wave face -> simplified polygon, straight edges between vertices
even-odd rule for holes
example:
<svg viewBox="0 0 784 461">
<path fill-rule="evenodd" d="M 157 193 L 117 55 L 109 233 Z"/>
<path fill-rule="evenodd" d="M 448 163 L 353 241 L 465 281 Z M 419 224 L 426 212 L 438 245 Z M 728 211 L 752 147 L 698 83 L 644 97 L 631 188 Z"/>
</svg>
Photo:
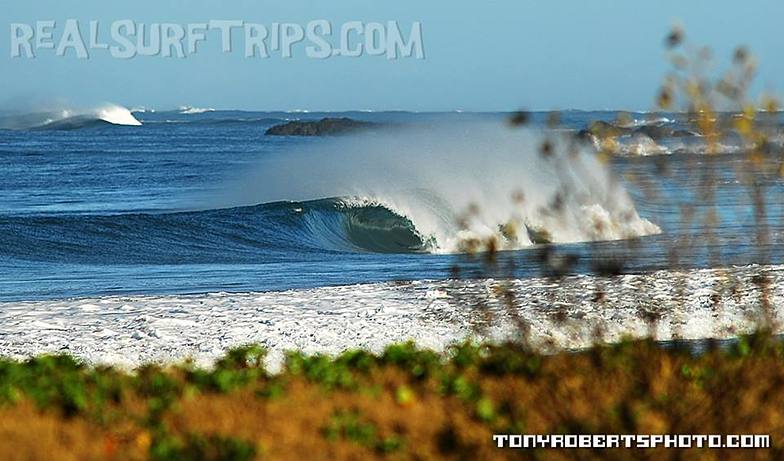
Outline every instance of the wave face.
<svg viewBox="0 0 784 461">
<path fill-rule="evenodd" d="M 318 248 L 346 251 L 366 251 L 380 253 L 414 253 L 430 251 L 433 243 L 419 233 L 414 224 L 408 218 L 381 204 L 366 201 L 346 199 L 332 199 L 312 202 L 301 207 L 295 207 L 293 211 L 302 215 L 306 241 Z"/>
<path fill-rule="evenodd" d="M 0 129 L 27 130 L 69 130 L 111 125 L 134 126 L 141 126 L 142 124 L 132 113 L 129 109 L 115 104 L 106 104 L 86 109 L 70 109 L 50 110 L 28 113 L 22 113 L 5 116 L 0 119 Z"/>
<path fill-rule="evenodd" d="M 496 124 L 473 123 L 402 130 L 320 142 L 317 147 L 284 152 L 266 157 L 256 171 L 238 179 L 221 198 L 205 207 L 230 207 L 287 200 L 317 200 L 324 197 L 348 197 L 346 205 L 361 231 L 375 231 L 380 227 L 409 243 L 395 247 L 446 253 L 460 252 L 465 242 L 475 239 L 496 239 L 500 249 L 520 249 L 542 242 L 567 243 L 624 239 L 659 233 L 658 226 L 639 216 L 629 195 L 590 151 L 559 137 L 546 138 L 538 132 L 510 129 Z M 374 208 L 395 216 L 396 220 L 375 220 L 370 227 L 361 220 L 374 215 L 366 210 Z M 551 154 L 543 155 L 540 148 L 546 141 L 552 145 Z M 366 247 L 380 248 L 386 246 L 367 243 Z"/>
</svg>

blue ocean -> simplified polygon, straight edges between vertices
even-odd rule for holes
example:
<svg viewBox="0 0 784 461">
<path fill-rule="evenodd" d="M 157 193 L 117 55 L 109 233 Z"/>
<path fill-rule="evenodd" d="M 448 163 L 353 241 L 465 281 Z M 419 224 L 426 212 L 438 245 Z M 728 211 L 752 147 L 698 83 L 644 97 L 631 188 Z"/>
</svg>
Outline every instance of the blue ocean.
<svg viewBox="0 0 784 461">
<path fill-rule="evenodd" d="M 513 216 L 523 222 L 528 234 L 503 247 L 495 270 L 521 278 L 543 275 L 543 258 L 570 260 L 566 273 L 592 273 L 612 266 L 616 273 L 642 273 L 677 267 L 720 267 L 781 261 L 783 186 L 775 175 L 758 177 L 751 186 L 737 176 L 747 159 L 730 145 L 720 154 L 704 154 L 688 134 L 628 140 L 628 154 L 586 166 L 584 170 L 549 165 L 542 155 L 542 139 L 580 131 L 596 120 L 616 120 L 618 112 L 561 111 L 557 128 L 550 113 L 531 113 L 527 128 L 510 127 L 507 113 L 348 112 L 344 113 L 256 112 L 183 108 L 169 111 L 129 110 L 117 107 L 90 116 L 65 114 L 36 125 L 9 113 L 0 135 L 0 300 L 11 301 L 130 295 L 154 295 L 226 292 L 263 292 L 381 282 L 486 277 L 489 269 L 483 258 L 466 256 L 459 242 L 497 231 Z M 345 117 L 392 127 L 388 133 L 333 137 L 269 136 L 266 129 L 293 120 L 318 120 L 325 117 Z M 687 130 L 689 125 L 676 114 L 631 114 L 633 124 Z M 568 218 L 555 219 L 540 211 L 542 203 L 564 202 Z M 553 182 L 574 185 L 566 199 L 554 192 Z M 511 212 L 514 194 L 524 203 L 520 217 Z M 754 205 L 761 197 L 767 205 L 761 216 Z M 707 181 L 720 185 L 706 197 Z M 519 139 L 498 133 L 526 131 Z M 615 190 L 623 190 L 624 203 L 617 203 Z M 465 217 L 475 207 L 478 218 Z M 531 237 L 545 233 L 548 241 Z M 597 229 L 585 230 L 586 221 Z"/>
</svg>

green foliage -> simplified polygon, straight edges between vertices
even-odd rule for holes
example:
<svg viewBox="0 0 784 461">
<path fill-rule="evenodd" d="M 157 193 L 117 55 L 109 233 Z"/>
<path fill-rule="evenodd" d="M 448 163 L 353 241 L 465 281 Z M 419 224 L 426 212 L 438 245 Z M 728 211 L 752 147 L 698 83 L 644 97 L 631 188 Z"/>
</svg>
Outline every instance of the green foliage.
<svg viewBox="0 0 784 461">
<path fill-rule="evenodd" d="M 338 411 L 331 416 L 329 421 L 322 429 L 322 433 L 327 440 L 334 441 L 340 439 L 348 440 L 364 447 L 372 449 L 381 453 L 390 453 L 401 449 L 404 445 L 404 441 L 400 436 L 396 435 L 385 437 L 381 437 L 378 433 L 376 426 L 368 422 L 363 421 L 359 413 L 352 411 Z"/>
<path fill-rule="evenodd" d="M 451 364 L 460 369 L 471 367 L 477 364 L 482 359 L 482 348 L 470 342 L 467 341 L 462 343 L 451 346 L 448 350 Z"/>
<path fill-rule="evenodd" d="M 285 370 L 289 373 L 296 376 L 300 375 L 312 382 L 321 384 L 329 389 L 340 388 L 353 388 L 357 385 L 354 377 L 350 366 L 345 361 L 334 361 L 328 355 L 318 354 L 309 357 L 299 352 L 293 352 L 287 354 L 285 361 Z"/>
<path fill-rule="evenodd" d="M 256 391 L 257 396 L 265 398 L 274 400 L 282 397 L 285 393 L 285 388 L 286 384 L 284 378 L 275 378 L 266 382 L 261 388 Z"/>
<path fill-rule="evenodd" d="M 147 397 L 148 413 L 149 411 L 148 424 L 154 426 L 158 424 L 162 416 L 181 395 L 183 390 L 182 383 L 169 373 L 156 365 L 148 365 L 139 369 L 137 373 L 135 386 L 138 394 L 143 397 Z"/>
<path fill-rule="evenodd" d="M 480 362 L 479 367 L 482 372 L 501 376 L 508 374 L 523 375 L 532 377 L 536 375 L 541 366 L 542 356 L 528 351 L 516 344 L 508 344 L 501 346 L 488 346 L 486 349 L 486 355 Z"/>
<path fill-rule="evenodd" d="M 264 371 L 264 360 L 267 354 L 267 350 L 263 347 L 258 345 L 247 345 L 241 347 L 235 348 L 228 351 L 225 356 L 217 361 L 215 365 L 216 369 L 223 370 L 255 370 Z"/>
<path fill-rule="evenodd" d="M 252 444 L 238 439 L 216 435 L 205 436 L 198 434 L 190 434 L 183 440 L 164 433 L 158 433 L 150 449 L 150 458 L 155 461 L 177 460 L 186 461 L 250 461 L 256 457 L 256 447 Z"/>
<path fill-rule="evenodd" d="M 186 378 L 190 384 L 194 385 L 200 390 L 222 393 L 226 393 L 258 381 L 267 377 L 267 373 L 264 367 L 264 360 L 267 354 L 267 349 L 257 345 L 247 345 L 229 350 L 225 356 L 217 361 L 212 370 L 190 369 L 186 371 Z"/>
<path fill-rule="evenodd" d="M 478 417 L 482 420 L 487 422 L 491 421 L 495 418 L 496 414 L 495 406 L 491 399 L 483 396 L 476 404 L 476 413 Z"/>
<path fill-rule="evenodd" d="M 0 361 L 0 404 L 9 404 L 18 401 L 23 395 L 30 399 L 41 409 L 53 407 L 57 409 L 67 416 L 74 416 L 89 410 L 97 414 L 108 403 L 119 403 L 123 396 L 123 383 L 127 378 L 109 368 L 89 369 L 68 355 L 43 355 L 22 363 L 6 360 Z"/>
<path fill-rule="evenodd" d="M 415 379 L 424 379 L 434 374 L 442 364 L 440 356 L 432 351 L 418 349 L 414 343 L 410 341 L 402 344 L 394 344 L 387 347 L 384 351 L 381 357 L 381 363 L 396 366 L 411 374 Z"/>
<path fill-rule="evenodd" d="M 405 385 L 401 385 L 396 388 L 395 395 L 395 399 L 398 404 L 403 405 L 408 405 L 414 402 L 415 398 L 415 393 L 410 387 Z"/>
<path fill-rule="evenodd" d="M 375 355 L 368 351 L 359 349 L 345 351 L 335 359 L 335 365 L 342 365 L 352 370 L 363 372 L 367 373 L 376 366 L 378 361 Z"/>
<path fill-rule="evenodd" d="M 441 392 L 446 395 L 454 395 L 464 401 L 469 402 L 476 401 L 482 393 L 476 384 L 470 382 L 464 375 L 446 374 L 442 377 L 441 384 Z"/>
</svg>

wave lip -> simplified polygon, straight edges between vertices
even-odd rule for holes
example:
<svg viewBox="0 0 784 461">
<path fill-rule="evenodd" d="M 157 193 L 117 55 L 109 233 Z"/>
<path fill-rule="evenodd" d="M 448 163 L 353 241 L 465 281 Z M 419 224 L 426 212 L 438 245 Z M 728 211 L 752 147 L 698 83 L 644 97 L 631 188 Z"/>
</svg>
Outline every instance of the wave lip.
<svg viewBox="0 0 784 461">
<path fill-rule="evenodd" d="M 135 118 L 131 112 L 127 108 L 115 105 L 110 105 L 105 107 L 97 109 L 95 115 L 99 119 L 115 125 L 136 126 L 141 126 L 142 124 L 139 120 Z"/>
</svg>

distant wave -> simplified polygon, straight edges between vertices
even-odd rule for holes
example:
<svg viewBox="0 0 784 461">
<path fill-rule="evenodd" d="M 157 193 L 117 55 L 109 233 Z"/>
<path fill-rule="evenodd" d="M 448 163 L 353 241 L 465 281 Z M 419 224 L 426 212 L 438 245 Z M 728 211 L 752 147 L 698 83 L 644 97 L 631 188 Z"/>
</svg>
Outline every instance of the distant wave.
<svg viewBox="0 0 784 461">
<path fill-rule="evenodd" d="M 66 109 L 8 115 L 0 119 L 0 128 L 4 129 L 33 130 L 68 130 L 108 125 L 141 126 L 142 124 L 127 108 L 113 104 L 108 104 L 88 109 Z"/>
<path fill-rule="evenodd" d="M 200 108 L 188 106 L 181 106 L 178 113 L 188 115 L 201 114 L 209 112 L 213 112 L 216 110 L 212 108 Z"/>
<path fill-rule="evenodd" d="M 160 124 L 190 124 L 207 126 L 212 125 L 226 125 L 239 124 L 262 125 L 266 126 L 281 123 L 288 119 L 268 117 L 234 117 L 230 116 L 224 117 L 217 117 L 193 119 L 184 117 L 178 118 L 174 117 L 172 118 L 144 119 L 145 125 Z"/>
<path fill-rule="evenodd" d="M 660 126 L 675 123 L 672 119 L 666 117 L 660 116 L 655 117 L 648 117 L 640 119 L 632 119 L 626 122 L 618 123 L 617 126 L 624 128 L 635 128 L 649 126 Z"/>
</svg>

